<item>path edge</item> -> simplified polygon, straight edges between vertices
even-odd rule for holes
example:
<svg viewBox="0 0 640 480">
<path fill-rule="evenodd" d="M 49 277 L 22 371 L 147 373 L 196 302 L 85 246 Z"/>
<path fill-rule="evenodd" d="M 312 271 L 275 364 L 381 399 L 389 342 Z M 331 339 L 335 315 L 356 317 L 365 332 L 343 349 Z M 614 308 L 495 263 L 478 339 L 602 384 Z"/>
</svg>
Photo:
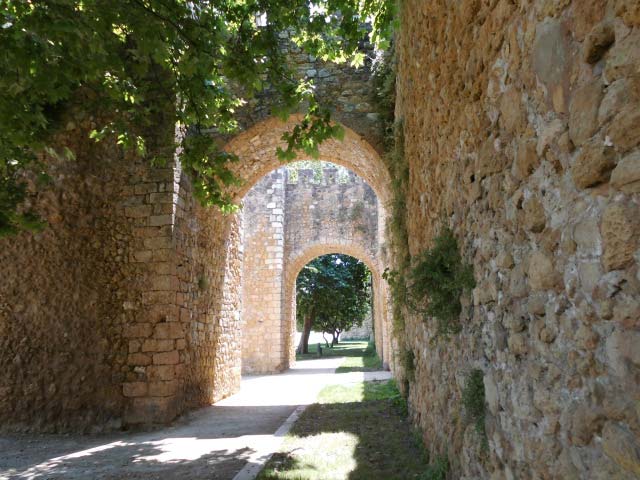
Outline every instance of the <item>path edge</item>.
<svg viewBox="0 0 640 480">
<path fill-rule="evenodd" d="M 270 459 L 278 450 L 282 444 L 286 435 L 291 429 L 301 415 L 309 405 L 300 405 L 295 409 L 273 435 L 274 439 L 270 444 L 269 448 L 258 451 L 251 455 L 247 463 L 233 478 L 233 480 L 254 480 Z"/>
</svg>

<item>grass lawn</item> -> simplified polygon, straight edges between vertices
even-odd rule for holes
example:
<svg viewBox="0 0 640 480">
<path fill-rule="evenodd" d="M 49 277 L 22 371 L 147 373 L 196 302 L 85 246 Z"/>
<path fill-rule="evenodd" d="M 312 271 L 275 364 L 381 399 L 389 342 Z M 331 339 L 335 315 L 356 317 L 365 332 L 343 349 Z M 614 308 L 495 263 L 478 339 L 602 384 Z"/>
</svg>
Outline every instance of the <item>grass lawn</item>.
<svg viewBox="0 0 640 480">
<path fill-rule="evenodd" d="M 339 373 L 382 370 L 382 364 L 375 351 L 374 344 L 366 341 L 346 341 L 340 343 L 332 348 L 322 345 L 322 357 L 346 357 L 344 362 L 335 372 Z M 317 354 L 317 344 L 309 344 L 309 354 L 296 354 L 296 360 L 301 361 L 319 358 Z"/>
<path fill-rule="evenodd" d="M 365 480 L 420 479 L 428 467 L 423 448 L 416 440 L 406 419 L 406 407 L 393 381 L 365 382 L 344 386 L 328 386 L 319 393 L 318 403 L 308 407 L 286 438 L 281 451 L 272 457 L 258 477 L 262 480 Z"/>
</svg>

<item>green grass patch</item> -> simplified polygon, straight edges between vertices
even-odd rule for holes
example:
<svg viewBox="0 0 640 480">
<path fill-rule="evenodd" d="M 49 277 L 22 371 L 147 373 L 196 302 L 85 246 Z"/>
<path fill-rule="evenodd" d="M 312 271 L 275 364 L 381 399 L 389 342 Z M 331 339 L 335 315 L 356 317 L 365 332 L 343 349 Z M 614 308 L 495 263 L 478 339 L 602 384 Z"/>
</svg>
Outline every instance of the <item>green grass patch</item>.
<svg viewBox="0 0 640 480">
<path fill-rule="evenodd" d="M 346 357 L 344 362 L 336 371 L 336 373 L 343 373 L 382 370 L 382 363 L 375 351 L 375 347 L 372 342 L 362 341 L 346 341 L 340 343 L 332 348 L 322 345 L 322 357 Z M 301 361 L 319 358 L 317 352 L 318 344 L 309 344 L 309 354 L 296 354 L 296 360 Z"/>
<path fill-rule="evenodd" d="M 318 403 L 324 404 L 358 402 L 374 400 L 395 400 L 402 397 L 393 380 L 387 381 L 360 382 L 350 385 L 330 385 L 322 389 L 318 396 Z"/>
<path fill-rule="evenodd" d="M 263 480 L 361 480 L 420 479 L 428 467 L 424 451 L 416 440 L 399 403 L 400 394 L 393 381 L 379 382 L 364 382 L 347 386 L 328 386 L 319 393 L 319 403 L 310 406 L 299 419 L 287 437 L 281 451 L 270 460 L 257 478 Z"/>
</svg>

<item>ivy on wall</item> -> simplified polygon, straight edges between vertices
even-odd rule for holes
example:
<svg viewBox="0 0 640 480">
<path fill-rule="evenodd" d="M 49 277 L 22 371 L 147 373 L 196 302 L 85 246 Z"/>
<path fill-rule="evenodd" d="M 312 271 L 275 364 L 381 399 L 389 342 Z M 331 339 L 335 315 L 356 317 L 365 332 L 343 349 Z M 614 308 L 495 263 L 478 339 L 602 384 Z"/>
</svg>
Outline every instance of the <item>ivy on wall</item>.
<svg viewBox="0 0 640 480">
<path fill-rule="evenodd" d="M 460 299 L 464 292 L 468 291 L 475 287 L 472 266 L 464 263 L 458 247 L 457 239 L 450 228 L 444 227 L 439 235 L 435 237 L 433 247 L 425 250 L 421 253 L 410 272 L 408 289 L 410 303 L 414 310 L 424 313 L 425 319 L 434 318 L 436 322 L 436 336 L 444 336 L 459 333 L 461 329 L 459 318 L 462 308 Z"/>
<path fill-rule="evenodd" d="M 488 447 L 485 428 L 485 413 L 486 409 L 485 402 L 485 393 L 483 377 L 484 377 L 483 371 L 479 369 L 473 369 L 467 374 L 462 392 L 462 402 L 467 422 L 472 423 L 476 431 L 482 439 L 483 447 Z"/>
</svg>

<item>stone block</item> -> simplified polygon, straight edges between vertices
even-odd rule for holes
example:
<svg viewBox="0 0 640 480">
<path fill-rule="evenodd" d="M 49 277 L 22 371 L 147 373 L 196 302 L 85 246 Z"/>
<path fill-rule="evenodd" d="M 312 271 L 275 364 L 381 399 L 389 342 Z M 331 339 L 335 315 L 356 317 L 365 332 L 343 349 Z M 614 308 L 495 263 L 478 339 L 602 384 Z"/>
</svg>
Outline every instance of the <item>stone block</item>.
<svg viewBox="0 0 640 480">
<path fill-rule="evenodd" d="M 531 198 L 524 202 L 524 225 L 527 230 L 538 234 L 544 230 L 546 223 L 546 217 L 544 209 L 540 201 L 535 198 Z"/>
<path fill-rule="evenodd" d="M 165 340 L 151 339 L 146 339 L 143 344 L 141 348 L 142 352 L 163 352 L 170 351 L 174 349 L 174 341 L 170 339 Z"/>
<path fill-rule="evenodd" d="M 572 409 L 570 430 L 571 440 L 574 445 L 580 446 L 584 446 L 589 444 L 596 433 L 600 431 L 605 419 L 602 412 L 594 407 L 586 405 L 579 405 Z"/>
<path fill-rule="evenodd" d="M 156 397 L 163 397 L 172 396 L 176 394 L 179 384 L 177 380 L 171 380 L 169 381 L 164 381 L 150 382 L 148 389 L 149 396 Z"/>
<path fill-rule="evenodd" d="M 553 90 L 553 86 L 560 84 L 563 80 L 568 68 L 567 35 L 566 30 L 560 21 L 556 19 L 548 19 L 537 25 L 535 35 L 532 64 L 536 74 L 541 81 L 546 84 L 549 90 Z"/>
<path fill-rule="evenodd" d="M 152 205 L 137 205 L 125 207 L 125 216 L 129 218 L 142 218 L 150 216 L 152 212 Z"/>
<path fill-rule="evenodd" d="M 600 231 L 598 222 L 596 218 L 585 218 L 574 226 L 573 239 L 576 245 L 582 252 L 595 253 L 601 244 Z"/>
<path fill-rule="evenodd" d="M 519 356 L 525 355 L 528 352 L 527 337 L 525 333 L 512 333 L 507 339 L 509 349 L 512 354 Z"/>
<path fill-rule="evenodd" d="M 135 193 L 139 195 L 149 194 L 155 192 L 157 192 L 158 188 L 158 187 L 157 183 L 141 183 L 143 184 L 139 184 L 135 185 Z"/>
<path fill-rule="evenodd" d="M 640 193 L 640 151 L 636 151 L 626 156 L 620 161 L 612 172 L 611 177 L 611 185 L 616 188 L 628 194 Z"/>
<path fill-rule="evenodd" d="M 153 424 L 166 423 L 170 422 L 175 418 L 177 413 L 175 400 L 172 395 L 167 397 L 150 397 L 134 398 L 125 413 L 124 419 L 125 425 Z"/>
<path fill-rule="evenodd" d="M 546 290 L 554 288 L 558 282 L 558 275 L 554 268 L 553 261 L 551 257 L 540 251 L 536 251 L 530 256 L 528 273 L 529 283 L 533 290 Z"/>
<path fill-rule="evenodd" d="M 144 305 L 153 305 L 174 304 L 176 300 L 176 293 L 172 291 L 148 291 L 142 293 L 142 301 Z"/>
<path fill-rule="evenodd" d="M 153 329 L 153 325 L 149 323 L 139 323 L 137 324 L 132 324 L 125 326 L 124 331 L 124 338 L 145 338 L 151 336 Z"/>
<path fill-rule="evenodd" d="M 575 146 L 580 146 L 592 136 L 597 131 L 599 126 L 598 119 L 598 111 L 603 95 L 603 86 L 602 81 L 598 79 L 580 88 L 573 93 L 571 100 L 569 111 L 569 134 L 571 139 Z"/>
<path fill-rule="evenodd" d="M 133 261 L 143 263 L 150 262 L 152 258 L 153 254 L 153 252 L 149 250 L 141 250 L 133 253 Z"/>
<path fill-rule="evenodd" d="M 149 379 L 154 380 L 160 380 L 164 381 L 171 380 L 176 378 L 176 369 L 177 365 L 152 365 L 147 368 L 147 374 Z"/>
<path fill-rule="evenodd" d="M 601 140 L 594 140 L 584 145 L 581 151 L 571 167 L 571 174 L 576 186 L 583 189 L 608 181 L 611 174 L 611 170 L 615 167 L 615 154 L 614 149 L 604 144 Z"/>
<path fill-rule="evenodd" d="M 123 384 L 123 395 L 126 397 L 142 397 L 147 395 L 148 389 L 148 384 L 145 382 L 127 382 Z"/>
<path fill-rule="evenodd" d="M 174 201 L 174 194 L 171 192 L 164 192 L 160 193 L 151 193 L 149 197 L 149 202 L 153 204 L 158 203 L 173 203 Z"/>
<path fill-rule="evenodd" d="M 145 179 L 149 182 L 164 182 L 169 185 L 173 186 L 174 176 L 174 168 L 154 168 L 145 172 Z"/>
<path fill-rule="evenodd" d="M 176 204 L 162 203 L 154 204 L 153 215 L 156 216 L 164 215 L 162 216 L 171 215 L 174 219 L 174 212 L 178 217 L 183 213 L 180 209 L 176 209 Z M 171 224 L 165 224 L 165 226 L 169 226 Z"/>
<path fill-rule="evenodd" d="M 152 277 L 146 285 L 148 289 L 157 290 L 173 291 L 177 290 L 179 283 L 177 277 L 172 275 L 157 275 Z"/>
<path fill-rule="evenodd" d="M 155 324 L 161 322 L 168 322 L 177 321 L 179 313 L 178 307 L 174 305 L 151 305 L 146 308 L 146 318 L 151 322 Z"/>
<path fill-rule="evenodd" d="M 153 215 L 149 217 L 149 226 L 155 226 L 172 225 L 173 223 L 173 216 L 170 214 L 163 214 L 161 215 Z"/>
<path fill-rule="evenodd" d="M 637 73 L 637 69 L 640 64 L 640 50 L 637 45 L 640 45 L 640 31 L 636 28 L 628 35 L 620 41 L 615 42 L 607 54 L 604 75 L 608 82 L 612 82 L 620 78 L 626 77 L 630 77 Z"/>
<path fill-rule="evenodd" d="M 640 109 L 637 104 L 627 106 L 614 117 L 607 131 L 607 135 L 612 143 L 615 150 L 621 153 L 625 153 L 640 144 Z"/>
<path fill-rule="evenodd" d="M 173 365 L 178 364 L 180 359 L 179 356 L 179 352 L 174 350 L 174 351 L 165 352 L 157 353 L 153 355 L 153 365 Z"/>
<path fill-rule="evenodd" d="M 128 352 L 130 353 L 134 353 L 139 352 L 142 344 L 142 340 L 130 340 L 128 343 Z"/>
<path fill-rule="evenodd" d="M 514 133 L 520 130 L 524 124 L 525 118 L 521 98 L 521 94 L 517 89 L 512 87 L 503 94 L 500 102 L 501 124 L 508 132 Z"/>
<path fill-rule="evenodd" d="M 151 364 L 151 356 L 141 353 L 132 353 L 128 355 L 127 364 L 133 366 L 146 366 Z"/>
<path fill-rule="evenodd" d="M 634 104 L 636 108 L 640 108 L 640 77 L 633 77 L 631 78 L 622 78 L 610 84 L 607 88 L 599 109 L 598 116 L 599 123 L 603 124 L 609 121 L 626 107 Z"/>
<path fill-rule="evenodd" d="M 172 248 L 173 242 L 171 237 L 161 236 L 163 237 L 144 238 L 144 244 L 145 248 L 150 250 L 163 249 L 168 249 Z"/>
<path fill-rule="evenodd" d="M 491 372 L 489 372 L 483 376 L 484 387 L 485 393 L 485 398 L 490 411 L 494 416 L 498 415 L 499 411 L 499 394 L 497 385 Z"/>
<path fill-rule="evenodd" d="M 156 262 L 168 262 L 173 258 L 174 252 L 172 249 L 168 248 L 166 249 L 157 249 L 153 251 L 153 261 Z"/>
<path fill-rule="evenodd" d="M 585 62 L 593 64 L 599 61 L 615 40 L 615 34 L 613 26 L 610 22 L 602 22 L 594 27 L 584 40 L 583 47 L 583 58 Z"/>
<path fill-rule="evenodd" d="M 155 325 L 154 333 L 154 337 L 158 339 L 175 339 L 184 338 L 184 328 L 182 324 L 178 322 L 166 322 L 164 323 L 159 323 Z"/>
<path fill-rule="evenodd" d="M 482 145 L 478 152 L 478 156 L 475 169 L 475 175 L 478 180 L 492 174 L 498 173 L 503 171 L 509 162 L 503 152 L 497 150 L 495 146 L 495 138 L 489 137 Z"/>
<path fill-rule="evenodd" d="M 519 142 L 514 165 L 514 175 L 521 180 L 527 178 L 530 174 L 534 172 L 540 163 L 540 159 L 537 154 L 536 147 L 536 141 L 529 139 L 527 140 L 522 140 Z"/>
<path fill-rule="evenodd" d="M 605 271 L 609 271 L 623 268 L 631 264 L 634 259 L 634 254 L 639 245 L 640 231 L 640 215 L 638 215 L 638 207 L 634 204 L 628 204 L 616 203 L 607 207 L 604 212 L 601 227 L 601 232 L 604 249 L 604 254 L 602 259 Z"/>
</svg>

